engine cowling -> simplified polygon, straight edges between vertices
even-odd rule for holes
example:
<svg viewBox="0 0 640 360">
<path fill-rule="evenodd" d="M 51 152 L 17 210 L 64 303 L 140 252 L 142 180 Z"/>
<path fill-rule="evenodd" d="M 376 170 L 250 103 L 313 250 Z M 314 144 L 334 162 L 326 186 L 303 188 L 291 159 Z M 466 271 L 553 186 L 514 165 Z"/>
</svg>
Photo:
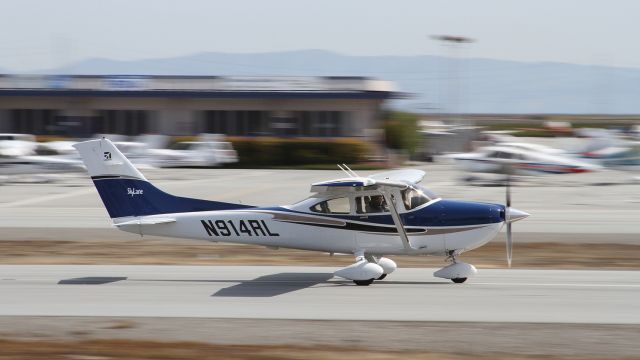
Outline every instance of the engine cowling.
<svg viewBox="0 0 640 360">
<path fill-rule="evenodd" d="M 340 277 L 350 280 L 363 280 L 376 279 L 381 276 L 384 272 L 383 267 L 377 264 L 371 263 L 365 260 L 361 260 L 342 269 L 336 271 L 333 275 Z"/>
</svg>

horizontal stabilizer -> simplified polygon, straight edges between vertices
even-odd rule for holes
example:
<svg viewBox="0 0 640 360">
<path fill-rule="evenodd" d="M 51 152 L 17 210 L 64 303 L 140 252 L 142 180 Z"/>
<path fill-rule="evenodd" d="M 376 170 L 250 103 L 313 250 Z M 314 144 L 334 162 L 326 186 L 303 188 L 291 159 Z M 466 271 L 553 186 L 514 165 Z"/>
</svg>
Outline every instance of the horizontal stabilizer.
<svg viewBox="0 0 640 360">
<path fill-rule="evenodd" d="M 140 225 L 151 225 L 171 223 L 176 222 L 176 219 L 168 218 L 143 218 L 139 219 L 128 221 L 118 223 L 114 223 L 114 226 L 121 227 L 121 226 Z"/>
</svg>

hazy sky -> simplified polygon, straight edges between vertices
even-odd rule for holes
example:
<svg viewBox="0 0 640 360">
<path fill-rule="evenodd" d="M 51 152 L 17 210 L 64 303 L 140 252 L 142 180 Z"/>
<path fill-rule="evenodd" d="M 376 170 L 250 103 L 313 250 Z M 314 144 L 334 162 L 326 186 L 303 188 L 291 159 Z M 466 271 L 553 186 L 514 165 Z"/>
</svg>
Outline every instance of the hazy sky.
<svg viewBox="0 0 640 360">
<path fill-rule="evenodd" d="M 103 57 L 117 59 L 133 59 L 175 56 L 207 51 L 230 52 L 260 52 L 301 49 L 325 49 L 347 54 L 372 55 L 445 54 L 443 48 L 428 37 L 433 34 L 451 34 L 468 36 L 478 40 L 466 50 L 467 56 L 532 61 L 552 61 L 619 66 L 640 67 L 640 41 L 636 38 L 639 34 L 640 1 L 634 0 L 421 0 L 315 0 L 230 0 L 224 1 L 202 0 L 94 0 L 1 0 L 0 5 L 0 69 L 20 71 L 50 68 L 89 57 Z"/>
</svg>

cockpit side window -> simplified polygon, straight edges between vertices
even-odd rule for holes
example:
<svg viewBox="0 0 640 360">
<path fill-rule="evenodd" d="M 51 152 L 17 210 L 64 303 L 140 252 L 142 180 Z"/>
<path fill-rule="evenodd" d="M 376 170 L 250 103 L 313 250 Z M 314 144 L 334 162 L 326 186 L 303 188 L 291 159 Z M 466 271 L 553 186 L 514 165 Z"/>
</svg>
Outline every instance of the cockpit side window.
<svg viewBox="0 0 640 360">
<path fill-rule="evenodd" d="M 429 197 L 425 195 L 425 193 L 419 189 L 411 187 L 401 191 L 403 201 L 406 210 L 411 210 L 416 208 L 430 201 Z"/>
<path fill-rule="evenodd" d="M 313 212 L 331 214 L 350 214 L 350 203 L 348 197 L 342 197 L 340 198 L 336 198 L 320 202 L 311 207 L 310 210 Z"/>
<path fill-rule="evenodd" d="M 377 213 L 381 213 L 388 212 L 388 207 L 386 201 L 382 195 L 373 195 L 369 196 L 363 196 L 355 198 L 356 208 L 356 213 L 360 214 Z"/>
</svg>

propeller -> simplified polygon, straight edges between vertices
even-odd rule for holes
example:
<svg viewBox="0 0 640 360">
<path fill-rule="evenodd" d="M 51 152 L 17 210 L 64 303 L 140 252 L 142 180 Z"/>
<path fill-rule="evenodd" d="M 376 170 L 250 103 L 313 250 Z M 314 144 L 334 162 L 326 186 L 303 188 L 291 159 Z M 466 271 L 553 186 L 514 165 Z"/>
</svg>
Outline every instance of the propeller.
<svg viewBox="0 0 640 360">
<path fill-rule="evenodd" d="M 506 230 L 507 234 L 506 243 L 507 261 L 509 269 L 511 267 L 512 259 L 512 251 L 513 247 L 512 234 L 512 223 L 510 215 L 511 209 L 511 195 L 510 178 L 511 177 L 507 176 L 506 183 L 506 198 L 505 215 L 505 219 L 507 228 Z"/>
<path fill-rule="evenodd" d="M 511 267 L 512 259 L 513 240 L 512 235 L 512 223 L 526 218 L 531 215 L 530 214 L 520 210 L 511 207 L 511 178 L 509 173 L 506 179 L 506 190 L 505 213 L 505 222 L 507 227 L 506 229 L 507 235 L 506 242 L 507 262 L 509 267 Z"/>
</svg>

